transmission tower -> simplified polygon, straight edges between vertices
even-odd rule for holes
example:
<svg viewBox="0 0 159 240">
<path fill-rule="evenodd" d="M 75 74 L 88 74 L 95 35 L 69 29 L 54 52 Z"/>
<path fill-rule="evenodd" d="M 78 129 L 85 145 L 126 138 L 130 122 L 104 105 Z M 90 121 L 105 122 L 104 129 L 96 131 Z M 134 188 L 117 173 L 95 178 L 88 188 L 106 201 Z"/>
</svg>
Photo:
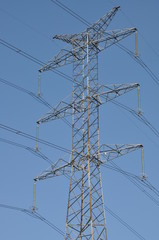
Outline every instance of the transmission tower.
<svg viewBox="0 0 159 240">
<path fill-rule="evenodd" d="M 35 181 L 42 180 L 62 175 L 69 176 L 70 180 L 65 235 L 65 240 L 73 240 L 77 239 L 84 240 L 88 239 L 95 240 L 107 240 L 107 235 L 101 177 L 100 167 L 103 163 L 138 149 L 142 148 L 142 144 L 130 145 L 132 144 L 113 145 L 99 144 L 99 109 L 100 105 L 105 103 L 140 86 L 136 83 L 132 84 L 122 84 L 107 86 L 98 84 L 98 54 L 102 51 L 132 34 L 136 32 L 136 28 L 132 28 L 119 30 L 107 31 L 107 28 L 120 7 L 114 7 L 112 10 L 83 32 L 78 34 L 57 35 L 53 38 L 61 40 L 71 45 L 70 51 L 63 49 L 50 61 L 39 70 L 39 73 L 58 68 L 68 64 L 73 64 L 73 85 L 72 98 L 71 102 L 66 102 L 62 101 L 46 115 L 37 121 L 37 125 L 57 119 L 60 119 L 72 115 L 72 156 L 70 161 L 64 159 L 60 159 L 53 165 L 34 179 Z"/>
</svg>

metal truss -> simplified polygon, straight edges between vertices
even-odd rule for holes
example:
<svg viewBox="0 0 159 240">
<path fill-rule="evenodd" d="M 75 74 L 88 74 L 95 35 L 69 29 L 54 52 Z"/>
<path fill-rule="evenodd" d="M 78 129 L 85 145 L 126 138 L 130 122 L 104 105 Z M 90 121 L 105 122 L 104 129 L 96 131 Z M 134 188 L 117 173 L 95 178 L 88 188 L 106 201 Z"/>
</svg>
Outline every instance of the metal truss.
<svg viewBox="0 0 159 240">
<path fill-rule="evenodd" d="M 50 61 L 39 70 L 40 73 L 50 70 L 69 64 L 73 63 L 73 84 L 72 99 L 69 103 L 62 101 L 46 115 L 37 121 L 38 124 L 69 116 L 72 116 L 72 155 L 70 161 L 60 159 L 48 169 L 35 178 L 35 181 L 42 180 L 53 177 L 63 175 L 70 175 L 70 182 L 65 233 L 65 240 L 107 240 L 107 233 L 101 180 L 100 167 L 103 163 L 143 147 L 139 144 L 133 145 L 124 144 L 110 146 L 105 144 L 99 146 L 99 106 L 120 96 L 138 87 L 140 84 L 124 84 L 108 86 L 100 86 L 98 83 L 98 53 L 136 32 L 136 28 L 132 28 L 120 30 L 107 31 L 107 28 L 120 7 L 115 7 L 108 13 L 91 26 L 87 28 L 84 32 L 76 34 L 62 35 L 57 35 L 53 38 L 69 43 L 71 47 L 69 50 L 63 49 Z M 104 162 L 102 159 L 102 154 L 104 157 Z"/>
<path fill-rule="evenodd" d="M 98 153 L 96 153 L 93 157 L 94 160 L 97 165 L 101 165 L 104 163 L 106 163 L 116 158 L 120 157 L 137 150 L 143 148 L 143 145 L 141 144 L 116 144 L 112 145 L 102 144 Z M 38 176 L 33 179 L 36 181 L 43 180 L 57 176 L 59 176 L 63 175 L 68 176 L 71 172 L 71 165 L 79 171 L 82 171 L 81 166 L 75 164 L 77 163 L 72 161 L 70 162 L 69 162 L 63 159 L 59 159 L 56 163 L 51 165 L 48 169 L 43 172 Z M 82 159 L 82 154 L 81 156 L 81 161 Z M 98 155 L 99 153 L 99 157 Z"/>
<path fill-rule="evenodd" d="M 90 100 L 95 102 L 97 106 L 103 104 L 116 98 L 134 89 L 139 87 L 139 84 L 137 83 L 133 83 L 135 84 L 116 84 L 107 86 L 101 85 L 103 86 L 99 86 L 98 93 L 94 93 L 94 94 Z M 74 110 L 77 112 L 82 112 L 83 111 L 82 106 L 83 103 L 87 101 L 87 97 L 85 97 L 85 98 L 79 101 L 67 103 L 68 102 L 61 101 L 59 104 L 43 117 L 38 120 L 37 123 L 39 124 L 57 119 L 63 118 L 68 116 L 73 115 L 73 104 L 74 106 Z M 85 107 L 84 111 L 86 112 L 87 110 Z"/>
</svg>

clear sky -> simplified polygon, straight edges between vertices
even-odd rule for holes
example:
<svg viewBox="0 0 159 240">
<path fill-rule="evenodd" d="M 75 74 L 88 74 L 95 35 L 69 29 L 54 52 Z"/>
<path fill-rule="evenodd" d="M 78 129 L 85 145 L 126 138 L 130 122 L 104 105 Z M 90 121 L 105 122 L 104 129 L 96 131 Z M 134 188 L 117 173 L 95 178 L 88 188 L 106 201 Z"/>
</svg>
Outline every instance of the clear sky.
<svg viewBox="0 0 159 240">
<path fill-rule="evenodd" d="M 1 111 L 0 124 L 0 150 L 1 156 L 0 165 L 0 203 L 24 209 L 31 209 L 33 198 L 33 181 L 34 177 L 49 167 L 48 163 L 23 148 L 4 143 L 4 139 L 36 149 L 36 142 L 3 129 L 2 125 L 36 136 L 36 121 L 48 111 L 47 107 L 41 104 L 28 94 L 10 86 L 9 82 L 15 84 L 33 93 L 38 94 L 38 73 L 39 65 L 20 54 L 24 54 L 19 49 L 44 62 L 48 62 L 60 49 L 68 46 L 58 41 L 52 40 L 52 36 L 58 34 L 79 33 L 87 27 L 60 8 L 50 0 L 30 0 L 26 1 L 14 0 L 1 0 L 0 9 L 0 107 Z M 154 134 L 150 128 L 126 111 L 109 102 L 100 108 L 100 143 L 114 144 L 125 143 L 135 144 L 141 143 L 144 147 L 145 172 L 148 180 L 156 189 L 145 188 L 141 181 L 138 182 L 140 189 L 121 173 L 102 167 L 102 180 L 105 206 L 119 216 L 120 220 L 113 217 L 109 210 L 106 211 L 106 218 L 108 233 L 108 239 L 112 240 L 119 239 L 127 239 L 132 240 L 136 239 L 157 240 L 159 235 L 159 191 L 159 164 L 159 137 Z M 138 31 L 138 48 L 139 56 L 143 61 L 156 76 L 156 84 L 150 75 L 126 53 L 116 46 L 111 47 L 100 54 L 99 59 L 99 84 L 139 83 L 141 87 L 141 107 L 143 114 L 155 129 L 159 131 L 159 85 L 158 81 L 159 75 L 159 32 L 158 28 L 159 20 L 159 2 L 155 0 L 132 0 L 97 0 L 67 0 L 62 2 L 92 24 L 115 6 L 122 6 L 109 26 L 109 30 L 132 27 L 136 27 Z M 46 224 L 19 211 L 4 208 L 0 204 L 0 239 L 8 240 L 13 239 L 19 240 L 38 239 L 65 239 L 61 235 Z M 64 176 L 38 182 L 36 200 L 37 212 L 43 216 L 64 232 L 65 227 L 69 182 Z M 72 87 L 71 82 L 52 72 L 41 74 L 41 96 L 54 106 L 61 100 L 71 95 Z M 65 148 L 71 150 L 71 128 L 62 121 L 58 120 L 40 126 L 40 138 Z M 119 167 L 140 177 L 142 172 L 141 163 L 141 152 L 137 151 L 112 161 Z M 59 158 L 63 157 L 66 153 L 39 143 L 39 150 L 54 162 Z M 137 89 L 117 99 L 122 103 L 135 110 L 138 108 Z M 121 43 L 135 53 L 135 35 L 132 35 Z M 72 66 L 59 70 L 72 77 Z M 135 234 L 122 224 L 122 220 L 135 230 Z M 16 52 L 11 50 L 9 44 L 18 48 Z M 70 160 L 69 155 L 65 158 Z M 140 233 L 142 237 L 136 235 Z"/>
</svg>

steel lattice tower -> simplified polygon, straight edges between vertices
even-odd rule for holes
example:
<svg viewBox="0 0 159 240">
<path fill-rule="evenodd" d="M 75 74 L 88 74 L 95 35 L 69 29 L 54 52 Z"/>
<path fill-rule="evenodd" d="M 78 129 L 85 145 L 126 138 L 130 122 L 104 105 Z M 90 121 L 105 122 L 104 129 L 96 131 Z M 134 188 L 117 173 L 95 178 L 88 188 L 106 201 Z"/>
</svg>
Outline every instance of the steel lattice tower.
<svg viewBox="0 0 159 240">
<path fill-rule="evenodd" d="M 39 124 L 72 115 L 72 157 L 70 162 L 60 159 L 55 164 L 51 166 L 50 170 L 45 171 L 34 179 L 35 181 L 61 175 L 70 174 L 70 181 L 68 202 L 66 222 L 65 239 L 70 240 L 80 239 L 103 240 L 107 240 L 107 235 L 104 206 L 103 198 L 101 177 L 100 170 L 100 166 L 104 161 L 108 161 L 137 149 L 142 148 L 142 144 L 130 145 L 115 145 L 111 146 L 104 144 L 99 146 L 99 106 L 129 91 L 139 87 L 139 84 L 124 84 L 108 86 L 98 84 L 98 55 L 101 51 L 114 44 L 133 33 L 136 32 L 136 28 L 113 31 L 107 31 L 107 27 L 120 7 L 115 7 L 98 21 L 83 32 L 79 34 L 63 35 L 57 35 L 53 38 L 69 43 L 72 48 L 68 51 L 62 49 L 55 57 L 39 70 L 40 73 L 50 70 L 72 63 L 73 65 L 73 84 L 72 99 L 70 103 L 61 102 L 45 116 L 36 122 Z M 104 160 L 101 158 L 104 152 Z"/>
</svg>

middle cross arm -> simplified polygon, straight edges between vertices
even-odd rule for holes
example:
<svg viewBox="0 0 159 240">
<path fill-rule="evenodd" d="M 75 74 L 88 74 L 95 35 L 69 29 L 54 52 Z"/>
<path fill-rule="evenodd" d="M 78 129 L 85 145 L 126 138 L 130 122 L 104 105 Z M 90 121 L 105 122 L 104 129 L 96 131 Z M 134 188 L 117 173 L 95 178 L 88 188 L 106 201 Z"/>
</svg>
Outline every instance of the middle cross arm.
<svg viewBox="0 0 159 240">
<path fill-rule="evenodd" d="M 51 165 L 52 166 L 48 169 L 42 172 L 40 175 L 35 177 L 34 180 L 35 181 L 43 180 L 63 175 L 67 176 L 69 176 L 67 175 L 71 173 L 71 166 L 72 166 L 78 170 L 81 170 L 81 167 L 76 164 L 77 163 L 73 161 L 69 162 L 66 161 L 62 159 L 59 159 L 55 164 Z"/>
<path fill-rule="evenodd" d="M 105 160 L 100 161 L 103 162 L 101 163 L 107 162 L 124 155 L 139 149 L 142 149 L 143 147 L 143 145 L 141 144 L 117 144 L 111 145 L 103 144 L 100 146 L 99 153 L 101 157 L 102 155 Z"/>
<path fill-rule="evenodd" d="M 112 145 L 102 144 L 99 149 L 99 153 L 98 153 L 93 156 L 96 159 L 100 159 L 100 163 L 99 161 L 98 163 L 102 164 L 112 160 L 119 157 L 127 154 L 136 150 L 144 148 L 142 144 L 118 144 Z M 65 175 L 67 176 L 71 171 L 71 166 L 72 166 L 78 170 L 81 170 L 81 166 L 76 163 L 75 161 L 69 162 L 66 161 L 62 159 L 59 159 L 55 164 L 51 165 L 51 167 L 43 172 L 38 176 L 35 177 L 34 180 L 37 181 L 43 180 L 58 176 Z M 101 156 L 102 156 L 106 159 L 105 160 L 101 160 Z"/>
<path fill-rule="evenodd" d="M 128 84 L 121 84 L 107 85 L 103 85 L 99 86 L 99 94 L 95 94 L 93 97 L 97 99 L 99 96 L 99 100 L 100 104 L 102 104 L 112 100 L 122 95 L 139 87 L 140 85 L 137 83 L 132 83 Z"/>
<path fill-rule="evenodd" d="M 69 163 L 62 159 L 59 159 L 55 164 L 51 165 L 51 167 L 43 172 L 38 176 L 37 176 L 33 179 L 36 181 L 43 180 L 57 176 L 58 176 L 70 173 L 70 167 L 71 163 Z"/>
<path fill-rule="evenodd" d="M 140 85 L 137 83 L 134 83 L 130 84 L 116 84 L 107 86 L 101 85 L 103 86 L 99 86 L 99 94 L 95 93 L 90 96 L 90 102 L 92 102 L 94 101 L 98 106 L 102 104 L 112 100 L 138 87 Z M 75 112 L 83 112 L 82 105 L 83 107 L 83 101 L 85 102 L 88 100 L 85 98 L 77 102 L 65 103 L 67 102 L 62 101 L 54 108 L 48 113 L 43 117 L 38 120 L 37 123 L 39 124 L 51 121 L 56 119 L 60 119 L 71 115 L 73 114 L 73 107 Z M 86 111 L 86 110 L 87 109 L 83 110 Z"/>
</svg>

